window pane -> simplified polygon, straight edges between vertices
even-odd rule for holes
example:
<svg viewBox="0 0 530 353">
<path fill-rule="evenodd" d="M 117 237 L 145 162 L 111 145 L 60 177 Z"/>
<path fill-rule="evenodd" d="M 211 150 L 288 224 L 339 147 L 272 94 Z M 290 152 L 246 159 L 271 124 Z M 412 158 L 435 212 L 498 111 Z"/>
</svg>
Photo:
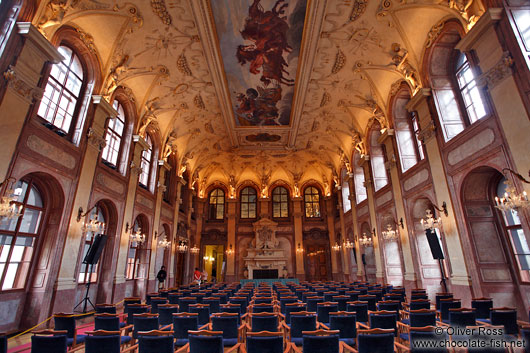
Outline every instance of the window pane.
<svg viewBox="0 0 530 353">
<path fill-rule="evenodd" d="M 41 208 L 43 207 L 43 203 L 40 194 L 37 189 L 33 186 L 28 197 L 27 204 L 33 206 L 39 207 Z"/>
<path fill-rule="evenodd" d="M 27 233 L 36 234 L 40 222 L 41 215 L 42 211 L 26 208 L 23 216 L 19 231 L 23 233 Z"/>
</svg>

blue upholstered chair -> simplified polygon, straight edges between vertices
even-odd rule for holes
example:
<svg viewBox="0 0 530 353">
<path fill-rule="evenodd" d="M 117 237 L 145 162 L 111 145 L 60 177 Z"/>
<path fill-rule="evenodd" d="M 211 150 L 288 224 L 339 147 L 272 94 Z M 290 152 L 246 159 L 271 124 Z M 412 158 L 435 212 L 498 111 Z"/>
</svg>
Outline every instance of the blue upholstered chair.
<svg viewBox="0 0 530 353">
<path fill-rule="evenodd" d="M 369 312 L 369 324 L 371 329 L 377 328 L 384 329 L 393 329 L 397 336 L 397 317 L 396 312 L 388 311 L 375 311 L 373 312 Z"/>
<path fill-rule="evenodd" d="M 338 310 L 338 303 L 336 302 L 324 302 L 322 303 L 317 303 L 317 320 L 321 323 L 329 323 L 329 313 L 332 312 L 337 312 Z"/>
<path fill-rule="evenodd" d="M 516 309 L 512 308 L 503 307 L 501 308 L 492 308 L 490 311 L 490 317 L 491 325 L 498 326 L 504 326 L 504 335 L 517 335 L 519 330 L 517 320 L 517 313 Z"/>
<path fill-rule="evenodd" d="M 129 304 L 128 306 L 127 319 L 127 325 L 132 325 L 133 323 L 133 318 L 135 314 L 138 314 L 147 313 L 151 310 L 149 305 L 141 304 Z"/>
<path fill-rule="evenodd" d="M 210 319 L 210 312 L 209 305 L 207 304 L 190 304 L 189 307 L 189 312 L 192 313 L 197 313 L 198 315 L 199 326 L 205 325 L 205 324 L 209 323 Z"/>
<path fill-rule="evenodd" d="M 209 325 L 209 329 L 215 331 L 222 331 L 223 345 L 226 346 L 233 346 L 242 341 L 244 335 L 245 325 L 239 325 L 239 319 L 238 314 L 234 313 L 216 313 L 211 315 L 211 322 Z"/>
<path fill-rule="evenodd" d="M 317 293 L 313 291 L 307 291 L 302 294 L 302 301 L 306 303 L 307 303 L 307 298 L 317 296 Z"/>
<path fill-rule="evenodd" d="M 412 310 L 406 313 L 408 317 L 401 320 L 397 322 L 398 334 L 401 341 L 409 341 L 409 331 L 410 327 L 422 328 L 423 327 L 432 327 L 436 326 L 436 311 L 427 309 L 420 309 L 418 310 Z"/>
<path fill-rule="evenodd" d="M 209 306 L 210 313 L 215 313 L 220 311 L 220 299 L 216 297 L 207 297 L 203 298 L 203 304 L 208 304 Z"/>
<path fill-rule="evenodd" d="M 40 331 L 34 331 L 31 337 L 31 353 L 67 353 L 67 330 L 42 330 Z"/>
<path fill-rule="evenodd" d="M 462 308 L 458 308 L 454 309 L 449 309 L 449 324 L 454 327 L 458 327 L 475 326 L 476 324 L 476 315 L 474 309 Z"/>
<path fill-rule="evenodd" d="M 120 327 L 119 317 L 116 315 L 105 313 L 100 314 L 95 314 L 94 319 L 94 331 L 108 331 L 113 332 L 117 331 L 120 332 L 120 344 L 126 344 L 130 342 L 132 337 L 127 334 L 132 329 L 133 325 L 128 325 L 124 327 Z"/>
<path fill-rule="evenodd" d="M 338 304 L 338 311 L 346 311 L 347 307 L 347 302 L 351 300 L 349 296 L 345 295 L 335 295 L 337 296 L 333 296 L 331 301 L 339 303 Z"/>
<path fill-rule="evenodd" d="M 239 322 L 241 322 L 241 305 L 239 304 L 233 304 L 227 303 L 229 304 L 222 304 L 220 307 L 220 312 L 223 313 L 236 313 L 238 314 Z"/>
<path fill-rule="evenodd" d="M 216 293 L 212 293 L 212 297 L 220 299 L 219 300 L 221 305 L 222 304 L 226 304 L 228 300 L 229 295 L 225 293 L 218 292 Z"/>
<path fill-rule="evenodd" d="M 271 296 L 255 296 L 253 300 L 252 299 L 253 304 L 263 304 L 261 303 L 272 304 L 274 300 L 275 299 Z"/>
<path fill-rule="evenodd" d="M 167 299 L 169 304 L 177 304 L 179 303 L 179 299 L 180 295 L 179 293 L 169 293 Z"/>
<path fill-rule="evenodd" d="M 283 315 L 285 312 L 285 305 L 289 303 L 294 303 L 298 302 L 298 297 L 296 296 L 286 296 L 280 298 L 280 311 Z"/>
<path fill-rule="evenodd" d="M 87 332 L 87 335 L 85 339 L 85 353 L 120 353 L 121 340 L 120 331 L 112 331 L 98 330 L 96 331 Z"/>
<path fill-rule="evenodd" d="M 370 290 L 366 293 L 369 295 L 374 295 L 376 298 L 376 302 L 382 301 L 383 299 L 383 290 L 381 289 L 372 289 L 374 290 Z"/>
<path fill-rule="evenodd" d="M 246 332 L 246 351 L 254 353 L 283 353 L 284 339 L 283 334 L 279 332 L 271 332 L 264 331 L 260 332 Z"/>
<path fill-rule="evenodd" d="M 128 309 L 129 305 L 134 304 L 140 304 L 142 303 L 141 298 L 137 297 L 126 297 L 128 298 L 124 298 L 124 313 L 128 313 Z"/>
<path fill-rule="evenodd" d="M 398 314 L 401 309 L 401 302 L 396 300 L 391 300 L 387 301 L 380 301 L 376 304 L 377 310 L 396 311 Z"/>
<path fill-rule="evenodd" d="M 449 309 L 461 308 L 461 304 L 460 300 L 458 300 L 451 298 L 447 298 L 449 299 L 440 299 L 439 304 L 440 302 L 440 314 L 442 322 L 447 323 L 449 323 Z"/>
<path fill-rule="evenodd" d="M 147 293 L 146 296 L 146 303 L 147 305 L 151 305 L 151 299 L 154 297 L 159 297 L 159 293 L 157 292 L 150 292 L 152 293 Z"/>
<path fill-rule="evenodd" d="M 320 325 L 325 328 L 332 330 L 339 330 L 339 335 L 340 341 L 344 342 L 351 347 L 355 346 L 355 339 L 357 335 L 356 320 L 355 314 L 349 312 L 341 311 L 339 312 L 331 312 L 329 315 L 329 326 L 325 325 Z"/>
<path fill-rule="evenodd" d="M 143 331 L 139 333 L 138 342 L 138 353 L 174 353 L 173 331 L 167 331 L 153 330 L 151 331 Z"/>
<path fill-rule="evenodd" d="M 193 297 L 180 297 L 178 303 L 180 312 L 189 312 L 189 305 L 192 304 L 196 304 L 197 302 L 195 298 Z"/>
<path fill-rule="evenodd" d="M 196 353 L 223 353 L 223 341 L 222 332 L 208 331 L 191 331 L 189 334 L 189 341 L 188 345 L 176 351 L 179 353 L 183 352 Z"/>
<path fill-rule="evenodd" d="M 339 352 L 339 331 L 337 330 L 330 331 L 322 330 L 318 330 L 316 331 L 304 331 L 302 334 L 302 341 L 303 353 L 335 353 Z"/>
<path fill-rule="evenodd" d="M 412 299 L 408 305 L 408 309 L 411 310 L 430 309 L 431 305 L 430 301 L 427 299 L 414 299 L 413 301 Z"/>
<path fill-rule="evenodd" d="M 451 293 L 436 293 L 435 298 L 435 306 L 436 310 L 440 311 L 440 300 L 445 299 L 453 299 L 453 294 Z"/>
<path fill-rule="evenodd" d="M 263 303 L 259 303 L 257 304 L 253 304 L 249 305 L 249 307 L 248 311 L 252 313 L 256 313 L 265 312 L 273 313 L 275 310 L 275 306 L 272 304 Z"/>
<path fill-rule="evenodd" d="M 445 353 L 449 352 L 447 348 L 436 348 L 432 347 L 426 348 L 421 347 L 419 344 L 415 344 L 415 342 L 422 341 L 448 341 L 449 337 L 446 332 L 440 334 L 439 332 L 435 333 L 435 326 L 426 326 L 424 327 L 410 327 L 409 335 L 410 347 L 410 353 Z M 441 347 L 442 345 L 438 346 Z"/>
<path fill-rule="evenodd" d="M 175 346 L 181 347 L 185 345 L 189 342 L 188 337 L 188 331 L 197 331 L 199 327 L 198 320 L 198 313 L 177 313 L 173 315 L 173 320 L 172 329 L 174 334 L 175 342 Z"/>
<path fill-rule="evenodd" d="M 150 331 L 159 329 L 158 314 L 143 313 L 141 314 L 134 314 L 133 321 L 133 338 L 138 339 L 138 332 L 143 331 Z"/>
<path fill-rule="evenodd" d="M 312 296 L 314 297 L 309 297 L 306 299 L 307 309 L 308 311 L 312 312 L 316 312 L 317 310 L 317 304 L 320 303 L 324 302 L 324 297 L 322 296 Z"/>
<path fill-rule="evenodd" d="M 344 295 L 349 296 L 351 301 L 358 301 L 358 296 L 361 295 L 361 292 L 353 290 L 351 291 L 346 291 Z"/>
<path fill-rule="evenodd" d="M 158 306 L 159 322 L 160 327 L 164 327 L 172 324 L 173 320 L 173 314 L 179 312 L 179 306 L 176 304 L 159 304 Z"/>
<path fill-rule="evenodd" d="M 359 295 L 358 298 L 359 301 L 364 301 L 368 303 L 368 310 L 375 311 L 377 310 L 376 305 L 377 298 L 373 295 Z"/>
<path fill-rule="evenodd" d="M 232 304 L 239 304 L 240 306 L 240 312 L 241 314 L 245 314 L 247 310 L 248 302 L 248 298 L 246 297 L 242 297 L 238 296 L 236 297 L 230 297 L 229 299 L 229 303 Z"/>
<path fill-rule="evenodd" d="M 77 332 L 75 318 L 72 314 L 58 313 L 54 315 L 54 330 L 67 330 L 67 345 L 72 348 L 80 344 L 84 343 L 86 335 L 78 335 Z"/>
<path fill-rule="evenodd" d="M 394 334 L 393 330 L 389 329 L 372 329 L 370 330 L 358 330 L 357 341 L 357 349 L 359 353 L 394 353 Z"/>
<path fill-rule="evenodd" d="M 491 298 L 473 298 L 471 302 L 471 307 L 475 309 L 476 318 L 481 321 L 488 323 L 489 323 L 490 315 L 490 311 L 493 307 L 493 302 Z"/>
<path fill-rule="evenodd" d="M 484 341 L 489 342 L 493 338 L 497 340 L 501 340 L 502 339 L 508 341 L 517 339 L 517 337 L 513 336 L 506 335 L 506 331 L 504 337 L 500 336 L 495 336 L 493 337 L 486 332 L 479 329 L 481 326 L 469 326 L 468 328 L 472 330 L 473 334 L 470 336 L 463 337 L 465 341 L 474 341 L 472 342 Z M 480 348 L 468 347 L 468 353 L 501 353 L 512 352 L 512 350 L 509 350 L 503 347 L 499 348 L 492 347 Z M 501 330 L 505 330 L 505 327 L 501 325 L 497 326 L 493 325 L 489 325 L 488 328 L 489 329 L 500 331 Z M 515 352 L 519 352 L 516 349 Z M 454 335 L 453 338 L 454 341 Z"/>
<path fill-rule="evenodd" d="M 279 322 L 279 318 L 278 314 L 272 313 L 255 313 L 250 315 L 250 326 L 247 325 L 247 330 L 253 332 L 269 331 L 270 332 L 279 332 L 281 327 Z"/>
<path fill-rule="evenodd" d="M 330 302 L 333 301 L 333 297 L 338 295 L 340 294 L 336 291 L 326 291 L 328 292 L 324 292 L 324 299 L 326 302 Z"/>
<path fill-rule="evenodd" d="M 368 305 L 366 302 L 358 301 L 347 302 L 347 312 L 352 312 L 356 313 L 356 316 L 357 322 L 363 323 L 367 323 L 368 321 Z"/>
<path fill-rule="evenodd" d="M 285 320 L 286 324 L 290 324 L 291 313 L 294 312 L 306 311 L 307 307 L 305 303 L 302 303 L 298 302 L 296 303 L 290 303 L 286 304 L 285 309 Z"/>
<path fill-rule="evenodd" d="M 317 318 L 315 312 L 291 312 L 291 323 L 289 327 L 284 323 L 284 327 L 287 333 L 288 340 L 298 346 L 301 346 L 303 341 L 302 335 L 302 331 L 315 331 L 317 328 Z"/>
<path fill-rule="evenodd" d="M 117 313 L 116 306 L 112 304 L 96 304 L 95 307 L 95 312 L 98 314 L 104 313 L 115 314 Z"/>
<path fill-rule="evenodd" d="M 169 301 L 165 298 L 161 297 L 152 297 L 150 302 L 151 308 L 151 313 L 158 314 L 158 305 L 167 304 L 168 302 Z"/>
</svg>

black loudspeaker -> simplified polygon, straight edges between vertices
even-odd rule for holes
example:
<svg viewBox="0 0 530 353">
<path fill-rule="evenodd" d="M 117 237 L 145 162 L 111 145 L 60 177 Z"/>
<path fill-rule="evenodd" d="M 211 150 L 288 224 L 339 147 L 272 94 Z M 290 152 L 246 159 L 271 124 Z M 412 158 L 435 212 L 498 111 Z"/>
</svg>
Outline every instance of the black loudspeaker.
<svg viewBox="0 0 530 353">
<path fill-rule="evenodd" d="M 363 253 L 361 258 L 362 260 L 363 265 L 366 265 L 366 258 L 364 253 Z"/>
<path fill-rule="evenodd" d="M 429 244 L 430 248 L 433 258 L 437 260 L 442 259 L 444 259 L 444 255 L 436 232 L 432 230 L 428 229 L 426 231 L 425 229 L 427 239 Z"/>
<path fill-rule="evenodd" d="M 97 264 L 98 261 L 105 246 L 107 239 L 107 235 L 105 235 L 97 234 L 94 239 L 83 261 L 83 264 L 89 264 L 87 265 Z"/>
</svg>

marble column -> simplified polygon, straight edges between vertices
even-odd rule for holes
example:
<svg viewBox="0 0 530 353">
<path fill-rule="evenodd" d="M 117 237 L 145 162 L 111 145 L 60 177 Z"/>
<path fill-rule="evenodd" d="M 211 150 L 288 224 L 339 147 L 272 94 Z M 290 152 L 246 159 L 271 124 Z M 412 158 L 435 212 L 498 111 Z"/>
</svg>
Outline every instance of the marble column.
<svg viewBox="0 0 530 353">
<path fill-rule="evenodd" d="M 394 204 L 396 209 L 396 222 L 398 223 L 401 218 L 403 221 L 403 228 L 397 225 L 395 226 L 399 231 L 399 239 L 403 256 L 405 273 L 404 274 L 403 282 L 406 289 L 409 290 L 413 288 L 417 288 L 417 279 L 414 267 L 414 263 L 412 258 L 411 241 L 408 231 L 408 227 L 407 220 L 405 216 L 405 209 L 398 169 L 396 161 L 397 155 L 397 151 L 395 151 L 393 142 L 394 130 L 390 129 L 387 129 L 380 139 L 384 143 L 388 161 L 386 166 L 389 174 L 392 187 Z"/>
<path fill-rule="evenodd" d="M 301 281 L 305 280 L 304 258 L 305 254 L 304 252 L 296 252 L 299 247 L 304 250 L 303 237 L 303 226 L 302 222 L 303 212 L 303 203 L 301 197 L 295 197 L 292 199 L 293 205 L 294 233 L 295 233 L 294 242 L 294 251 L 296 258 L 296 277 Z"/>
<path fill-rule="evenodd" d="M 67 304 L 66 298 L 75 299 L 75 293 L 77 285 L 77 278 L 76 269 L 78 269 L 79 253 L 82 248 L 80 245 L 84 238 L 85 234 L 82 230 L 83 222 L 88 219 L 87 211 L 94 207 L 94 204 L 89 204 L 90 200 L 97 162 L 99 157 L 100 151 L 105 145 L 105 125 L 108 118 L 115 118 L 118 114 L 112 106 L 101 96 L 93 96 L 92 101 L 95 106 L 94 117 L 92 124 L 88 131 L 88 143 L 82 163 L 80 171 L 78 185 L 83 186 L 78 188 L 74 198 L 72 210 L 69 216 L 70 220 L 62 259 L 58 277 L 56 284 L 57 292 L 57 301 L 54 308 L 59 311 L 66 309 L 64 305 L 76 305 L 72 302 Z"/>
<path fill-rule="evenodd" d="M 236 249 L 235 253 L 242 250 L 237 247 L 236 240 L 236 210 L 238 201 L 235 199 L 228 199 L 227 202 L 227 242 L 226 247 L 229 247 L 232 243 L 232 247 Z M 225 254 L 227 257 L 226 282 L 231 282 L 236 280 L 235 261 L 235 256 L 233 255 L 228 256 Z"/>
<path fill-rule="evenodd" d="M 337 207 L 339 214 L 340 229 L 342 236 L 342 240 L 341 249 L 339 253 L 342 259 L 342 272 L 343 276 L 338 276 L 343 277 L 339 280 L 350 281 L 350 258 L 349 253 L 350 253 L 349 249 L 346 249 L 344 245 L 347 239 L 347 236 L 345 226 L 344 215 L 343 202 L 342 189 L 340 185 L 338 185 L 337 188 L 338 201 L 337 202 Z"/>
<path fill-rule="evenodd" d="M 449 290 L 455 294 L 455 297 L 461 298 L 466 302 L 471 298 L 470 278 L 466 268 L 465 257 L 462 249 L 460 237 L 455 216 L 453 202 L 447 181 L 439 145 L 435 135 L 434 122 L 429 108 L 428 99 L 431 94 L 431 90 L 425 88 L 418 91 L 406 106 L 408 110 L 417 112 L 419 119 L 420 131 L 419 136 L 425 145 L 427 157 L 431 171 L 434 190 L 436 195 L 435 203 L 440 207 L 445 200 L 447 207 L 448 215 L 439 212 L 443 225 L 442 236 L 445 240 L 448 252 L 448 261 L 450 261 L 451 272 L 449 275 L 450 281 L 450 286 Z"/>
<path fill-rule="evenodd" d="M 60 62 L 63 58 L 54 46 L 30 23 L 17 23 L 13 33 L 18 30 L 18 34 L 24 38 L 24 43 L 15 64 L 11 65 L 3 74 L 3 79 L 7 81 L 7 88 L 4 96 L 0 104 L 0 140 L 2 144 L 0 151 L 0 176 L 2 180 L 6 177 L 22 130 L 27 118 L 28 112 L 33 103 L 38 104 L 44 92 L 42 88 L 38 87 L 42 76 L 44 64 L 49 62 L 54 63 Z"/>
<path fill-rule="evenodd" d="M 179 243 L 178 230 L 179 225 L 180 207 L 183 201 L 181 198 L 182 192 L 182 186 L 186 186 L 186 181 L 180 176 L 178 176 L 176 186 L 176 197 L 173 216 L 173 233 L 171 237 L 172 241 L 169 263 L 168 287 L 174 287 L 179 285 L 181 283 L 176 283 L 176 268 L 179 256 L 185 256 L 187 253 L 180 253 L 176 250 Z"/>
<path fill-rule="evenodd" d="M 329 239 L 329 247 L 331 255 L 332 279 L 338 281 L 340 275 L 338 270 L 337 257 L 340 256 L 339 251 L 334 251 L 332 247 L 336 244 L 335 227 L 335 211 L 336 207 L 334 207 L 332 197 L 328 196 L 324 198 L 324 202 L 326 206 L 326 217 Z"/>
</svg>

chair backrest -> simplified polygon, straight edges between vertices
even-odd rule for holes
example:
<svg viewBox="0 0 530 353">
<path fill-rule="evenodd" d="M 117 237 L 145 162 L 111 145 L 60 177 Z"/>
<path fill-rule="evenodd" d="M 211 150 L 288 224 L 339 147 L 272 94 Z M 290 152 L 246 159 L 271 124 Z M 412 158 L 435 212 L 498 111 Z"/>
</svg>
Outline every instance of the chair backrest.
<svg viewBox="0 0 530 353">
<path fill-rule="evenodd" d="M 440 300 L 443 299 L 451 299 L 453 298 L 453 294 L 451 293 L 436 293 L 435 300 L 435 306 L 436 310 L 440 310 Z"/>
<path fill-rule="evenodd" d="M 317 320 L 322 323 L 329 323 L 329 313 L 332 312 L 337 312 L 338 310 L 338 303 L 336 302 L 325 302 L 323 303 L 317 303 Z"/>
<path fill-rule="evenodd" d="M 199 325 L 203 325 L 209 322 L 210 312 L 209 305 L 207 304 L 190 304 L 189 307 L 189 312 L 194 313 L 198 313 Z"/>
<path fill-rule="evenodd" d="M 159 321 L 159 325 L 168 325 L 172 323 L 172 316 L 174 313 L 178 313 L 179 309 L 179 306 L 175 304 L 159 304 L 158 307 Z"/>
<path fill-rule="evenodd" d="M 449 320 L 449 309 L 460 308 L 461 308 L 461 304 L 460 300 L 455 299 L 451 298 L 446 298 L 448 299 L 440 299 L 440 311 L 441 319 L 444 320 Z"/>
<path fill-rule="evenodd" d="M 94 330 L 115 331 L 119 331 L 120 327 L 119 328 L 120 324 L 119 317 L 116 315 L 105 313 L 101 314 L 95 314 L 94 319 Z"/>
<path fill-rule="evenodd" d="M 169 301 L 165 298 L 161 297 L 152 297 L 150 302 L 151 308 L 151 313 L 158 313 L 158 305 L 163 304 L 167 304 L 168 302 Z"/>
<path fill-rule="evenodd" d="M 212 314 L 211 319 L 212 327 L 211 325 L 213 331 L 222 331 L 223 338 L 238 338 L 238 330 L 239 318 L 238 314 L 234 313 L 215 313 L 217 314 Z"/>
<path fill-rule="evenodd" d="M 67 330 L 59 330 L 55 331 L 51 330 L 44 330 L 40 331 L 35 331 L 31 337 L 31 353 L 67 353 Z"/>
<path fill-rule="evenodd" d="M 85 341 L 85 353 L 120 353 L 121 336 L 119 330 L 116 331 L 98 330 L 85 333 L 87 334 Z"/>
<path fill-rule="evenodd" d="M 429 309 L 430 309 L 431 304 L 429 300 L 427 299 L 415 299 L 410 301 L 409 308 L 410 310 Z"/>
<path fill-rule="evenodd" d="M 251 326 L 252 332 L 256 332 L 265 331 L 274 332 L 278 331 L 279 319 L 278 315 L 273 313 L 256 313 L 251 315 Z"/>
<path fill-rule="evenodd" d="M 471 302 L 471 306 L 475 309 L 476 317 L 480 319 L 480 318 L 485 319 L 489 319 L 490 315 L 490 309 L 493 308 L 493 300 L 490 298 L 473 298 Z"/>
<path fill-rule="evenodd" d="M 188 331 L 197 331 L 199 326 L 198 321 L 198 313 L 174 313 L 173 316 L 173 330 L 175 339 L 188 339 Z"/>
<path fill-rule="evenodd" d="M 291 337 L 302 337 L 302 331 L 315 331 L 317 328 L 317 318 L 315 312 L 291 312 L 291 329 L 290 331 Z"/>
<path fill-rule="evenodd" d="M 347 305 L 347 311 L 350 312 L 355 312 L 356 314 L 356 318 L 358 322 L 368 322 L 368 303 L 366 302 L 358 301 L 354 301 L 352 302 L 348 302 Z"/>
<path fill-rule="evenodd" d="M 274 305 L 272 304 L 263 303 L 259 303 L 251 306 L 251 311 L 252 313 L 269 312 L 274 312 Z"/>
<path fill-rule="evenodd" d="M 446 331 L 442 332 L 436 331 L 435 333 L 435 326 L 427 326 L 423 327 L 409 327 L 409 339 L 410 343 L 411 353 L 444 353 L 448 352 L 447 348 L 443 348 L 444 344 L 439 344 L 435 347 L 430 347 L 426 348 L 421 344 L 415 343 L 420 341 L 427 342 L 434 342 L 449 341 L 449 337 Z"/>
<path fill-rule="evenodd" d="M 315 331 L 302 331 L 303 343 L 303 353 L 335 353 L 339 351 L 339 331 L 337 330 L 328 331 L 322 330 Z"/>
<path fill-rule="evenodd" d="M 204 330 L 200 331 L 189 331 L 189 353 L 223 353 L 223 339 L 222 332 L 218 331 L 211 331 Z"/>
<path fill-rule="evenodd" d="M 396 300 L 390 300 L 388 301 L 379 301 L 377 304 L 377 309 L 379 310 L 394 311 L 399 312 L 399 311 L 401 308 L 401 302 Z"/>
<path fill-rule="evenodd" d="M 260 332 L 246 332 L 246 347 L 247 352 L 260 353 L 283 353 L 283 334 L 278 332 L 273 332 L 264 331 Z"/>
<path fill-rule="evenodd" d="M 147 313 L 151 310 L 149 305 L 141 304 L 130 304 L 128 307 L 127 320 L 127 324 L 129 325 L 133 324 L 133 318 L 135 314 Z"/>
<path fill-rule="evenodd" d="M 359 301 L 366 301 L 368 304 L 368 310 L 376 311 L 376 296 L 366 294 L 368 295 L 359 295 L 358 298 Z"/>
<path fill-rule="evenodd" d="M 56 331 L 59 330 L 66 330 L 67 332 L 67 337 L 69 338 L 73 338 L 75 334 L 76 324 L 73 314 L 58 313 L 54 315 L 54 328 Z"/>
<path fill-rule="evenodd" d="M 396 312 L 388 311 L 378 311 L 374 312 L 370 312 L 369 315 L 370 328 L 375 329 L 373 328 L 388 329 L 393 329 L 396 333 L 397 319 Z"/>
<path fill-rule="evenodd" d="M 504 333 L 511 335 L 518 333 L 517 314 L 516 309 L 512 308 L 503 307 L 501 308 L 492 308 L 490 312 L 490 317 L 491 325 L 500 325 L 504 326 Z"/>
<path fill-rule="evenodd" d="M 307 307 L 305 303 L 288 303 L 290 304 L 286 304 L 285 311 L 284 316 L 285 314 L 285 320 L 287 324 L 290 324 L 291 313 L 294 312 L 306 311 Z"/>
<path fill-rule="evenodd" d="M 180 297 L 178 303 L 180 312 L 188 312 L 189 310 L 189 305 L 192 304 L 196 304 L 197 302 L 196 298 L 192 297 Z"/>
<path fill-rule="evenodd" d="M 158 314 L 143 313 L 141 314 L 134 314 L 133 321 L 133 337 L 136 338 L 138 337 L 138 331 L 147 331 L 158 330 L 159 326 L 158 318 Z"/>
<path fill-rule="evenodd" d="M 417 310 L 410 310 L 409 314 L 410 326 L 415 327 L 436 326 L 436 311 L 428 309 L 421 309 Z"/>
<path fill-rule="evenodd" d="M 137 297 L 126 297 L 128 298 L 124 298 L 124 313 L 128 313 L 128 308 L 130 304 L 140 304 L 142 303 L 141 298 Z"/>
<path fill-rule="evenodd" d="M 180 295 L 177 293 L 168 293 L 168 300 L 169 304 L 177 304 L 179 303 L 179 299 Z"/>
<path fill-rule="evenodd" d="M 464 308 L 456 308 L 454 309 L 449 309 L 449 321 L 452 326 L 457 327 L 476 326 L 476 315 L 474 309 Z"/>
<path fill-rule="evenodd" d="M 313 297 L 308 297 L 306 298 L 307 310 L 311 312 L 316 312 L 317 310 L 317 304 L 320 303 L 324 302 L 324 297 L 322 296 L 311 296 Z"/>
<path fill-rule="evenodd" d="M 112 304 L 97 304 L 96 303 L 95 308 L 96 313 L 104 313 L 115 314 L 117 313 L 116 306 Z"/>
<path fill-rule="evenodd" d="M 332 312 L 328 315 L 330 320 L 329 322 L 331 330 L 339 330 L 339 334 L 340 338 L 354 338 L 357 336 L 356 323 L 356 315 L 353 313 L 343 311 L 339 312 Z"/>
<path fill-rule="evenodd" d="M 149 331 L 140 332 L 138 339 L 138 343 L 139 353 L 174 353 L 174 346 L 173 331 L 165 331 L 153 330 Z"/>
<path fill-rule="evenodd" d="M 383 353 L 394 353 L 394 334 L 393 330 L 377 329 L 372 329 L 370 330 L 358 330 L 357 341 L 357 348 L 359 353 L 370 353 L 374 352 Z"/>
<path fill-rule="evenodd" d="M 203 304 L 207 304 L 209 305 L 210 313 L 220 312 L 220 299 L 216 297 L 206 297 L 204 298 L 203 299 Z"/>
</svg>

